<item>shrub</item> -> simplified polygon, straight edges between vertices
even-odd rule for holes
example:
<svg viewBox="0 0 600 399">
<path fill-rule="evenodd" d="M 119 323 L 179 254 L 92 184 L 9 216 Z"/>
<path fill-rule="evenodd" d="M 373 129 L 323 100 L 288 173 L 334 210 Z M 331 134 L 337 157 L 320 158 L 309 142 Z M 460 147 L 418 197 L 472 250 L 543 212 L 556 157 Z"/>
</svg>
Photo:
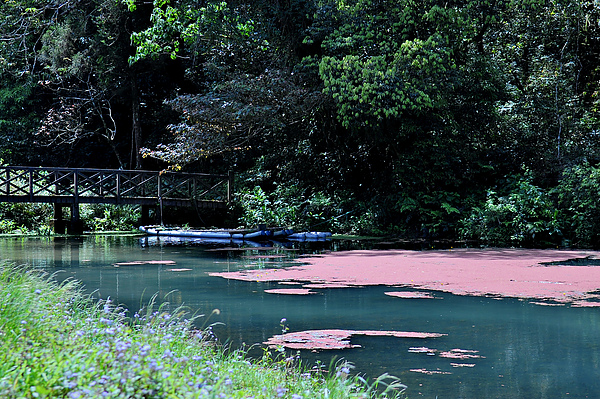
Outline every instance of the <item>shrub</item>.
<svg viewBox="0 0 600 399">
<path fill-rule="evenodd" d="M 241 191 L 237 196 L 237 202 L 241 210 L 240 223 L 248 227 L 263 224 L 271 226 L 288 226 L 300 229 L 310 229 L 318 227 L 320 230 L 333 228 L 339 225 L 334 218 L 342 213 L 335 199 L 322 192 L 317 192 L 307 195 L 305 190 L 294 184 L 288 185 L 278 185 L 272 193 L 268 194 L 259 186 Z"/>
<path fill-rule="evenodd" d="M 415 192 L 410 195 L 405 193 L 400 193 L 394 204 L 393 209 L 399 214 L 399 218 L 402 222 L 404 228 L 408 231 L 412 230 L 419 236 L 429 238 L 438 238 L 452 236 L 456 231 L 456 224 L 461 214 L 461 198 L 458 193 L 447 191 L 438 190 L 430 193 L 420 192 Z"/>
<path fill-rule="evenodd" d="M 92 231 L 128 231 L 134 229 L 140 218 L 140 213 L 139 208 L 132 205 L 119 206 L 108 204 L 82 204 L 80 215 L 85 225 Z"/>
<path fill-rule="evenodd" d="M 489 245 L 512 245 L 516 246 L 529 245 L 548 245 L 558 242 L 562 236 L 558 217 L 558 213 L 549 193 L 545 190 L 533 184 L 531 175 L 527 173 L 523 176 L 514 176 L 507 178 L 504 187 L 488 190 L 486 200 L 480 205 L 473 208 L 468 216 L 459 221 L 461 226 L 459 230 L 463 238 L 477 240 Z"/>
<path fill-rule="evenodd" d="M 251 189 L 247 189 L 238 194 L 238 202 L 242 209 L 242 215 L 238 221 L 244 225 L 249 227 L 264 224 L 272 226 L 279 226 L 283 223 L 288 224 L 295 221 L 289 218 L 294 219 L 295 210 L 289 204 L 285 209 L 281 209 L 281 200 L 276 208 L 271 198 L 259 185 Z"/>
<path fill-rule="evenodd" d="M 569 168 L 564 171 L 561 179 L 555 190 L 557 196 L 561 219 L 566 231 L 565 235 L 569 244 L 581 247 L 598 247 L 600 243 L 600 167 L 590 165 L 586 162 Z"/>
<path fill-rule="evenodd" d="M 7 234 L 11 233 L 28 234 L 41 234 L 45 235 L 49 234 L 49 222 L 53 215 L 53 209 L 51 204 L 29 203 L 0 203 L 0 233 Z"/>
</svg>

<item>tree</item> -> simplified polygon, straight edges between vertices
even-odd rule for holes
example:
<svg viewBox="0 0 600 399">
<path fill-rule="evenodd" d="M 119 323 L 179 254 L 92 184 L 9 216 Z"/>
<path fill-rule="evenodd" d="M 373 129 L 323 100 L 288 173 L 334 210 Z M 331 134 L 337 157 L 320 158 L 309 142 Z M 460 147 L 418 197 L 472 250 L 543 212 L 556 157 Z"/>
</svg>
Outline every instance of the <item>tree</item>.
<svg viewBox="0 0 600 399">
<path fill-rule="evenodd" d="M 276 28 L 260 14 L 264 4 L 209 2 L 197 8 L 185 2 L 171 4 L 163 1 L 155 1 L 151 19 L 152 25 L 145 30 L 132 34 L 132 40 L 137 46 L 136 54 L 129 60 L 134 63 L 146 60 L 158 60 L 165 57 L 184 60 L 187 66 L 186 75 L 199 88 L 194 92 L 182 93 L 166 102 L 182 116 L 182 122 L 168 126 L 173 139 L 152 149 L 144 148 L 142 154 L 172 163 L 177 167 L 202 159 L 227 152 L 261 148 L 267 143 L 272 147 L 278 136 L 293 128 L 297 133 L 303 129 L 301 122 L 309 118 L 322 101 L 322 95 L 306 86 L 287 63 L 288 57 L 278 45 L 273 32 Z"/>
<path fill-rule="evenodd" d="M 136 89 L 136 76 L 127 66 L 127 55 L 129 51 L 128 37 L 126 33 L 127 17 L 125 7 L 110 0 L 100 0 L 80 4 L 80 9 L 71 11 L 65 18 L 49 27 L 41 38 L 41 46 L 38 57 L 44 69 L 40 73 L 44 78 L 42 85 L 54 95 L 55 102 L 48 110 L 37 135 L 39 144 L 49 146 L 66 146 L 72 148 L 83 141 L 99 137 L 109 145 L 120 167 L 124 169 L 126 162 L 118 147 L 124 139 L 118 136 L 124 122 L 115 115 L 123 111 L 115 107 L 121 106 L 125 97 L 130 104 L 133 121 L 129 128 L 134 138 L 139 126 L 139 94 Z M 135 160 L 132 166 L 141 166 Z"/>
<path fill-rule="evenodd" d="M 132 15 L 124 4 L 110 0 L 66 0 L 62 2 L 46 2 L 31 4 L 25 1 L 6 2 L 1 5 L 7 17 L 0 22 L 0 62 L 3 66 L 2 74 L 3 86 L 0 104 L 8 111 L 17 107 L 16 100 L 32 110 L 25 117 L 21 111 L 11 116 L 2 123 L 13 149 L 18 138 L 23 142 L 22 148 L 39 148 L 38 153 L 44 152 L 44 164 L 71 164 L 96 166 L 141 167 L 142 128 L 148 127 L 148 138 L 157 133 L 151 118 L 163 118 L 165 107 L 161 104 L 166 92 L 173 90 L 176 68 L 167 74 L 165 63 L 129 66 L 128 59 L 131 54 L 130 32 L 146 23 L 144 7 Z M 150 112 L 143 107 L 145 102 L 159 104 Z M 89 157 L 92 152 L 107 152 L 107 157 Z M 161 79 L 149 78 L 161 74 Z M 27 121 L 16 123 L 19 118 Z M 38 164 L 43 161 L 30 161 Z"/>
<path fill-rule="evenodd" d="M 144 149 L 144 154 L 182 165 L 228 151 L 238 151 L 255 147 L 260 148 L 272 146 L 276 135 L 287 129 L 301 130 L 301 122 L 311 111 L 318 107 L 322 99 L 321 95 L 301 87 L 294 79 L 293 75 L 287 74 L 280 70 L 267 71 L 257 76 L 242 74 L 231 76 L 229 80 L 215 86 L 205 94 L 191 94 L 178 96 L 168 102 L 174 109 L 182 114 L 182 122 L 168 126 L 174 137 L 173 143 L 159 145 L 156 150 Z"/>
<path fill-rule="evenodd" d="M 2 137 L 1 154 L 5 161 L 23 163 L 36 158 L 32 144 L 31 133 L 37 126 L 45 101 L 44 90 L 38 86 L 40 63 L 37 50 L 44 34 L 51 25 L 62 18 L 77 5 L 77 0 L 51 1 L 26 1 L 4 2 L 0 4 L 0 69 L 0 136 Z"/>
<path fill-rule="evenodd" d="M 306 42 L 321 43 L 322 51 L 310 60 L 316 65 L 326 93 L 335 100 L 337 116 L 343 128 L 337 131 L 348 140 L 356 141 L 361 151 L 362 186 L 371 189 L 356 188 L 363 198 L 379 198 L 387 221 L 393 224 L 408 223 L 420 230 L 422 225 L 439 225 L 442 220 L 450 221 L 458 216 L 457 210 L 471 193 L 469 184 L 489 179 L 490 156 L 501 141 L 496 133 L 498 124 L 497 103 L 507 99 L 506 78 L 485 48 L 492 32 L 500 25 L 501 18 L 514 4 L 508 1 L 469 2 L 407 1 L 402 2 L 359 0 L 351 2 L 327 2 L 322 8 Z"/>
</svg>

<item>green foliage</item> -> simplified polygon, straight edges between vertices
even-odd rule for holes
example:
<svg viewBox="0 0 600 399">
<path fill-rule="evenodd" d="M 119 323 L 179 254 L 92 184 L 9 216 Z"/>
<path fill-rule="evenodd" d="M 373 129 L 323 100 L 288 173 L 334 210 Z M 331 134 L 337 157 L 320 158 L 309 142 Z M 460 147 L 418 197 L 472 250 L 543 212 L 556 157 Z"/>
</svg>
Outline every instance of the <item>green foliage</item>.
<svg viewBox="0 0 600 399">
<path fill-rule="evenodd" d="M 404 222 L 402 226 L 408 230 L 419 228 L 418 234 L 422 236 L 432 238 L 451 237 L 456 234 L 456 225 L 458 220 L 462 215 L 462 210 L 464 207 L 463 201 L 458 193 L 441 191 L 435 191 L 428 193 L 417 191 L 411 196 L 402 192 L 394 207 Z"/>
<path fill-rule="evenodd" d="M 35 83 L 30 81 L 19 79 L 15 80 L 9 79 L 0 82 L 0 157 L 12 164 L 21 163 L 28 160 L 32 155 L 32 150 L 30 132 L 38 123 L 40 116 L 35 109 L 37 103 L 36 96 Z"/>
<path fill-rule="evenodd" d="M 241 209 L 240 223 L 248 227 L 254 227 L 259 224 L 264 224 L 274 227 L 292 227 L 298 230 L 340 231 L 346 232 L 352 228 L 348 218 L 341 218 L 347 215 L 343 211 L 342 199 L 337 196 L 331 196 L 319 191 L 311 193 L 297 185 L 291 184 L 282 184 L 276 186 L 275 190 L 267 194 L 260 186 L 243 190 L 237 195 L 236 203 Z"/>
<path fill-rule="evenodd" d="M 246 150 L 268 144 L 267 140 L 275 140 L 274 136 L 282 133 L 289 125 L 305 119 L 321 100 L 320 94 L 304 89 L 291 74 L 278 70 L 270 70 L 258 75 L 233 75 L 213 86 L 211 91 L 204 94 L 190 95 L 181 95 L 168 102 L 171 107 L 182 115 L 182 123 L 167 126 L 173 134 L 172 143 L 160 144 L 154 149 L 142 148 L 143 155 L 182 165 L 202 159 L 229 152 Z"/>
<path fill-rule="evenodd" d="M 181 122 L 168 125 L 171 136 L 153 148 L 142 148 L 142 155 L 178 165 L 184 165 L 207 158 L 245 152 L 276 141 L 289 129 L 302 130 L 322 101 L 321 90 L 306 86 L 285 62 L 290 55 L 282 54 L 279 44 L 282 39 L 271 21 L 267 20 L 265 13 L 273 12 L 274 5 L 234 3 L 211 1 L 201 8 L 190 7 L 185 2 L 155 3 L 150 28 L 132 35 L 132 41 L 136 46 L 136 55 L 131 58 L 131 62 L 160 58 L 167 55 L 186 61 L 186 77 L 203 88 L 194 93 L 177 95 L 165 102 L 181 115 Z"/>
<path fill-rule="evenodd" d="M 560 243 L 562 236 L 557 210 L 548 191 L 534 185 L 530 174 L 521 175 L 508 177 L 503 185 L 494 190 L 488 190 L 485 202 L 473 208 L 470 215 L 461 220 L 460 232 L 465 239 L 473 239 L 488 245 L 511 246 L 550 245 Z"/>
<path fill-rule="evenodd" d="M 133 63 L 144 58 L 149 57 L 156 59 L 163 54 L 167 54 L 174 60 L 180 50 L 180 43 L 177 38 L 185 34 L 182 19 L 189 19 L 191 15 L 187 13 L 182 17 L 177 9 L 163 1 L 155 1 L 153 11 L 150 19 L 153 25 L 144 31 L 133 33 L 131 39 L 133 44 L 137 47 L 135 55 L 130 57 L 129 62 Z M 130 2 L 129 7 L 130 11 L 135 11 Z"/>
<path fill-rule="evenodd" d="M 53 216 L 53 208 L 51 204 L 24 203 L 0 203 L 0 233 L 5 234 L 9 233 L 51 235 L 50 223 Z M 108 204 L 81 204 L 80 216 L 85 225 L 92 231 L 98 232 L 103 231 L 130 231 L 134 229 L 138 222 L 140 216 L 139 209 L 133 206 L 116 206 Z"/>
<path fill-rule="evenodd" d="M 84 34 L 81 30 L 86 26 L 82 21 L 69 21 L 51 26 L 42 37 L 42 47 L 40 51 L 40 60 L 46 64 L 47 71 L 52 75 L 61 75 L 67 77 L 82 77 L 89 68 L 86 64 L 89 61 L 86 49 L 78 49 L 77 43 Z"/>
<path fill-rule="evenodd" d="M 53 214 L 53 209 L 51 204 L 26 203 L 0 203 L 0 233 L 37 234 L 46 235 L 50 234 L 49 224 Z"/>
<path fill-rule="evenodd" d="M 358 0 L 321 14 L 321 18 L 335 18 L 338 24 L 333 30 L 322 21 L 318 21 L 323 28 L 312 33 L 314 37 L 325 34 L 323 42 L 324 55 L 320 63 L 319 72 L 324 84 L 324 91 L 336 100 L 338 117 L 343 126 L 354 130 L 369 127 L 385 127 L 386 121 L 401 119 L 430 112 L 440 112 L 451 102 L 451 98 L 464 81 L 470 80 L 469 60 L 474 58 L 473 47 L 487 29 L 500 22 L 498 16 L 510 6 L 502 1 L 486 6 L 474 1 L 442 6 L 436 1 L 382 1 Z"/>
<path fill-rule="evenodd" d="M 597 248 L 600 244 L 600 204 L 598 200 L 600 196 L 600 167 L 591 165 L 586 162 L 569 168 L 564 171 L 561 179 L 555 190 L 557 196 L 561 219 L 565 227 L 565 235 L 569 244 L 579 247 L 592 247 Z"/>
<path fill-rule="evenodd" d="M 363 236 L 384 236 L 394 232 L 389 227 L 382 224 L 382 211 L 380 207 L 372 203 L 354 202 L 354 209 L 348 213 L 340 215 L 343 217 L 334 218 L 334 223 L 330 223 L 334 226 L 334 231 L 339 233 Z"/>
<path fill-rule="evenodd" d="M 254 165 L 264 159 L 266 179 L 249 185 L 247 206 L 243 212 L 249 224 L 262 219 L 310 227 L 315 224 L 345 231 L 398 232 L 412 236 L 452 236 L 472 198 L 481 198 L 483 187 L 501 187 L 501 177 L 516 174 L 523 165 L 537 178 L 558 179 L 568 166 L 589 158 L 591 165 L 599 162 L 600 56 L 600 9 L 594 1 L 556 2 L 503 0 L 450 2 L 405 0 L 285 1 L 158 0 L 147 3 L 130 0 L 35 1 L 13 0 L 0 3 L 0 155 L 12 164 L 141 167 L 140 147 L 150 168 L 187 166 L 198 171 L 236 169 L 236 173 L 254 172 Z M 560 187 L 563 233 L 582 245 L 594 245 L 595 228 L 576 204 L 591 195 L 582 193 L 579 200 Z M 508 219 L 510 212 L 499 205 L 526 202 L 524 193 L 518 199 L 502 188 L 489 193 L 489 204 L 479 204 L 480 220 L 493 211 Z M 507 243 L 538 241 L 541 232 L 527 233 L 526 222 L 513 221 L 512 228 L 526 233 L 502 233 Z M 91 225 L 106 229 L 112 224 L 102 210 Z M 574 169 L 566 170 L 562 183 L 575 190 Z M 113 150 L 114 158 L 89 155 Z M 531 231 L 551 231 L 552 226 L 533 226 Z M 20 229 L 8 219 L 4 230 Z M 259 212 L 261 198 L 270 204 Z M 540 221 L 552 219 L 532 211 Z M 256 184 L 266 192 L 253 192 Z M 475 221 L 465 230 L 474 232 Z"/>
<path fill-rule="evenodd" d="M 51 222 L 53 215 L 53 208 L 52 204 L 28 203 L 0 203 L 0 234 L 27 234 L 52 235 Z M 130 231 L 136 229 L 140 216 L 139 207 L 131 206 L 118 206 L 107 204 L 81 204 L 80 217 L 89 230 L 96 232 L 107 231 Z"/>
<path fill-rule="evenodd" d="M 404 42 L 394 54 L 382 55 L 365 58 L 355 55 L 347 55 L 340 59 L 332 57 L 324 57 L 320 65 L 320 74 L 325 87 L 324 92 L 332 97 L 338 103 L 338 112 L 342 125 L 348 128 L 354 128 L 372 125 L 379 126 L 383 120 L 400 117 L 407 112 L 425 113 L 439 102 L 439 90 L 445 90 L 440 84 L 446 79 L 441 76 L 453 67 L 448 59 L 449 51 L 445 50 L 439 38 L 433 36 L 424 41 L 418 39 Z"/>
<path fill-rule="evenodd" d="M 141 216 L 139 208 L 131 205 L 123 206 L 119 206 L 107 204 L 81 204 L 80 216 L 85 225 L 92 231 L 96 232 L 103 231 L 129 231 L 134 230 Z"/>
<path fill-rule="evenodd" d="M 173 2 L 162 0 L 156 0 L 153 4 L 153 10 L 150 18 L 151 26 L 144 30 L 132 33 L 131 38 L 132 43 L 136 48 L 136 53 L 128 59 L 131 64 L 147 58 L 156 60 L 164 55 L 174 59 L 191 53 L 192 57 L 203 57 L 214 51 L 219 52 L 228 49 L 231 56 L 232 47 L 237 47 L 243 42 L 255 42 L 253 47 L 264 48 L 268 43 L 264 42 L 260 36 L 255 34 L 255 21 L 248 16 L 244 8 L 232 8 L 226 1 L 208 1 L 205 6 L 200 7 L 182 2 Z M 130 11 L 135 11 L 135 7 L 131 2 L 127 1 Z"/>
<path fill-rule="evenodd" d="M 21 82 L 21 84 L 6 85 L 0 88 L 0 108 L 4 111 L 2 114 L 2 124 L 9 121 L 4 119 L 9 116 L 13 116 L 19 111 L 21 111 L 28 101 L 33 92 L 34 85 L 29 82 Z"/>
<path fill-rule="evenodd" d="M 297 217 L 301 203 L 296 201 L 287 204 L 286 200 L 290 200 L 290 197 L 284 198 L 277 194 L 282 194 L 284 190 L 280 189 L 275 191 L 272 195 L 268 195 L 259 185 L 252 189 L 243 191 L 238 194 L 238 202 L 242 209 L 243 213 L 239 222 L 248 227 L 254 227 L 260 224 L 265 224 L 269 226 L 277 226 L 282 227 L 295 225 L 297 221 Z"/>
</svg>

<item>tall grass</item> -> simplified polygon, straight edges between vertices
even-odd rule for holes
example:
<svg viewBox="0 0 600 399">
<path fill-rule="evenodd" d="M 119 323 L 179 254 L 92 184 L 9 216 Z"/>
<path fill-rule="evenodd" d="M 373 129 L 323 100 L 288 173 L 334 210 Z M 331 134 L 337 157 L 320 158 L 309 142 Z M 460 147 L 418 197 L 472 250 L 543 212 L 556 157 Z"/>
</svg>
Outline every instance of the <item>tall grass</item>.
<svg viewBox="0 0 600 399">
<path fill-rule="evenodd" d="M 72 280 L 61 284 L 54 282 L 51 277 L 33 269 L 4 263 L 0 265 L 0 397 L 5 398 L 231 398 L 364 398 L 400 395 L 401 384 L 394 382 L 382 393 L 383 377 L 369 387 L 363 379 L 350 376 L 348 364 L 341 364 L 326 376 L 303 371 L 285 358 L 274 358 L 268 351 L 260 361 L 249 361 L 242 350 L 226 351 L 217 344 L 208 328 L 201 330 L 193 329 L 194 317 L 188 317 L 182 307 L 167 313 L 164 307 L 154 309 L 152 302 L 146 308 L 128 318 L 125 311 L 108 300 L 97 302 L 85 295 L 77 282 Z"/>
</svg>

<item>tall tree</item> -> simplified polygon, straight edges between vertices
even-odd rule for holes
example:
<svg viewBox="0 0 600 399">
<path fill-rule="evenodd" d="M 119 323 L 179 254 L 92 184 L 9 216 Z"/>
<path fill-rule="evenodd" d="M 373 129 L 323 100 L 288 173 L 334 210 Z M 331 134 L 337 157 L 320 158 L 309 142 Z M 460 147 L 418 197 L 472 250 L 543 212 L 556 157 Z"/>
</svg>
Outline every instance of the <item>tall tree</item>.
<svg viewBox="0 0 600 399">
<path fill-rule="evenodd" d="M 490 36 L 486 49 L 506 77 L 510 98 L 498 107 L 504 121 L 502 132 L 518 144 L 520 148 L 514 148 L 517 157 L 539 173 L 560 170 L 571 158 L 585 155 L 593 157 L 597 147 L 596 139 L 588 134 L 589 130 L 584 121 L 588 119 L 591 94 L 596 90 L 597 84 L 595 55 L 599 50 L 598 31 L 598 12 L 593 3 L 588 1 L 563 3 L 550 1 L 534 9 L 511 9 L 502 21 L 502 29 Z"/>
<path fill-rule="evenodd" d="M 11 137 L 13 149 L 17 138 L 21 139 L 23 148 L 40 147 L 38 153 L 45 152 L 44 159 L 30 162 L 102 166 L 141 167 L 142 131 L 145 125 L 149 130 L 148 137 L 157 132 L 150 118 L 161 118 L 162 100 L 174 88 L 177 71 L 168 72 L 165 63 L 129 66 L 128 59 L 132 52 L 130 32 L 148 24 L 144 7 L 131 14 L 125 4 L 111 0 L 66 0 L 62 2 L 35 2 L 30 4 L 26 1 L 5 2 L 1 6 L 6 17 L 0 23 L 0 58 L 2 65 L 2 94 L 0 104 L 8 112 L 21 102 L 32 111 L 24 117 L 17 113 L 2 123 L 3 135 Z M 150 111 L 144 107 L 145 102 L 158 105 Z M 103 157 L 90 157 L 91 152 L 106 153 Z M 15 124 L 20 117 L 23 121 Z M 162 79 L 150 79 L 157 76 Z"/>
<path fill-rule="evenodd" d="M 44 33 L 55 23 L 60 20 L 78 5 L 78 0 L 52 1 L 26 1 L 2 2 L 0 6 L 0 59 L 0 135 L 2 139 L 0 156 L 9 162 L 27 163 L 36 157 L 32 150 L 31 132 L 36 128 L 44 106 L 44 90 L 38 85 L 41 66 L 38 53 Z"/>
<path fill-rule="evenodd" d="M 71 12 L 62 20 L 50 26 L 41 38 L 42 47 L 39 51 L 39 58 L 44 67 L 44 86 L 53 93 L 56 100 L 54 106 L 49 109 L 42 123 L 38 136 L 39 142 L 46 145 L 58 146 L 65 145 L 72 148 L 83 141 L 98 137 L 108 144 L 121 169 L 126 167 L 127 160 L 119 147 L 125 142 L 122 131 L 130 131 L 134 137 L 139 128 L 139 93 L 137 89 L 135 72 L 128 68 L 127 59 L 129 52 L 129 38 L 127 32 L 127 11 L 124 5 L 108 0 L 101 0 L 81 4 L 79 9 Z M 129 102 L 133 121 L 127 126 L 118 114 L 123 114 L 122 106 Z"/>
<path fill-rule="evenodd" d="M 136 54 L 130 59 L 133 64 L 144 60 L 179 59 L 186 63 L 188 77 L 197 89 L 182 93 L 167 102 L 183 116 L 181 122 L 168 126 L 175 139 L 151 149 L 144 149 L 144 155 L 171 162 L 176 167 L 215 155 L 230 152 L 242 152 L 271 146 L 278 141 L 278 136 L 293 128 L 297 132 L 304 130 L 301 122 L 312 114 L 322 100 L 321 94 L 303 85 L 299 76 L 293 74 L 293 58 L 281 37 L 277 37 L 278 27 L 263 14 L 265 3 L 235 2 L 208 2 L 200 7 L 194 7 L 194 3 L 181 2 L 173 4 L 155 0 L 150 27 L 132 35 L 132 40 L 137 46 Z M 287 27 L 288 21 L 279 24 Z"/>
</svg>

